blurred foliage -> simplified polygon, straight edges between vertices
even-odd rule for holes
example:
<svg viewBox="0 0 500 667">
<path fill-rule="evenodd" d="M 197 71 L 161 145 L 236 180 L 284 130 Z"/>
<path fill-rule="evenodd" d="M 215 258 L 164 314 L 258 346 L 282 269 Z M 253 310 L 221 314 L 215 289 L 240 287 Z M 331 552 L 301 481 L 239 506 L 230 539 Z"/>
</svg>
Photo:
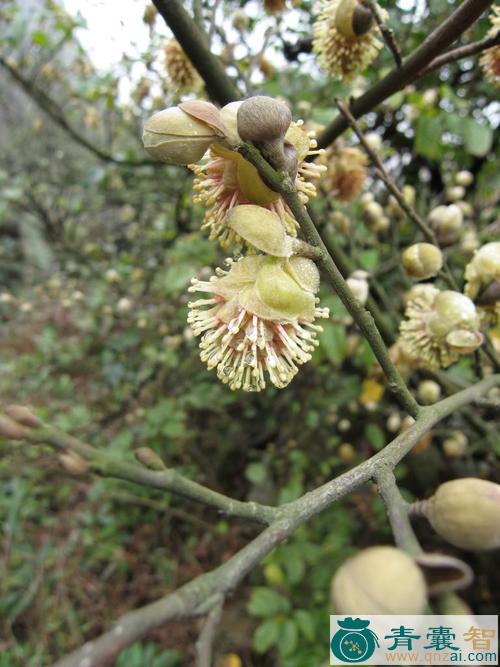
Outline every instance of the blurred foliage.
<svg viewBox="0 0 500 667">
<path fill-rule="evenodd" d="M 191 203 L 189 170 L 148 163 L 140 141 L 141 123 L 154 110 L 178 101 L 163 72 L 162 47 L 168 34 L 157 17 L 145 52 L 127 53 L 106 71 L 98 70 L 78 41 L 86 29 L 83 17 L 73 18 L 56 1 L 1 3 L 2 56 L 27 84 L 24 91 L 4 67 L 0 69 L 2 166 L 0 180 L 0 400 L 30 404 L 54 424 L 124 458 L 146 443 L 187 476 L 236 497 L 271 503 L 287 502 L 365 459 L 391 439 L 402 421 L 392 399 L 360 400 L 374 359 L 338 300 L 325 289 L 321 301 L 332 309 L 315 356 L 286 390 L 249 395 L 229 392 L 198 360 L 197 344 L 186 325 L 187 287 L 192 276 L 206 276 L 223 258 L 199 229 L 202 210 Z M 168 495 L 109 480 L 68 477 L 50 450 L 14 448 L 3 441 L 0 466 L 3 536 L 0 563 L 0 667 L 45 665 L 99 633 L 119 614 L 156 598 L 231 556 L 255 534 L 254 527 Z M 226 607 L 219 659 L 234 652 L 246 666 L 310 667 L 325 661 L 330 579 L 338 564 L 356 548 L 392 540 L 374 488 L 357 492 L 296 532 L 291 540 L 271 554 Z M 381 154 L 396 180 L 416 187 L 417 209 L 425 216 L 430 208 L 442 202 L 457 170 L 470 169 L 476 180 L 466 193 L 470 211 L 463 231 L 473 231 L 481 243 L 494 239 L 499 173 L 494 131 L 500 109 L 475 60 L 469 59 L 431 74 L 394 96 L 366 118 L 366 128 L 375 130 L 383 141 Z M 354 91 L 325 79 L 309 53 L 287 63 L 282 42 L 293 44 L 310 33 L 312 2 L 294 2 L 287 16 L 265 14 L 260 1 L 223 2 L 218 22 L 235 48 L 227 49 L 218 30 L 214 49 L 227 58 L 231 50 L 256 91 L 284 97 L 310 125 L 324 125 L 335 115 L 332 99 Z M 394 260 L 396 250 L 415 239 L 415 228 L 401 219 L 388 233 L 376 234 L 361 224 L 361 203 L 343 204 L 326 195 L 313 202 L 313 211 L 326 237 L 333 238 L 355 264 L 377 277 L 373 291 L 394 334 L 409 283 Z M 425 497 L 441 480 L 461 475 L 484 475 L 499 481 L 500 467 L 491 452 L 494 436 L 484 424 L 455 415 L 397 469 L 398 478 L 410 495 Z M 163 628 L 119 656 L 118 667 L 174 667 L 192 664 L 195 622 Z M 390 22 L 407 54 L 459 3 L 435 0 L 431 15 L 419 0 L 390 4 Z M 488 557 L 466 556 L 481 574 L 481 586 L 466 595 L 476 611 L 491 614 L 498 606 L 499 570 Z M 456 428 L 468 434 L 469 446 L 461 459 L 447 458 L 440 444 Z M 353 83 L 357 95 L 392 67 L 390 54 L 384 51 L 374 67 Z M 458 240 L 446 250 L 460 281 L 471 252 Z M 245 39 L 231 26 L 233 12 L 242 7 L 251 17 Z M 466 358 L 449 371 L 458 382 L 475 377 L 472 362 Z M 350 231 L 335 229 L 330 216 L 335 210 L 348 214 Z M 40 109 L 38 90 L 48 93 L 56 108 L 49 115 Z M 366 186 L 384 206 L 388 196 L 371 177 Z M 424 546 L 437 549 L 439 540 L 417 524 Z M 488 30 L 484 18 L 466 36 L 477 40 Z M 264 53 L 257 58 L 265 29 L 273 28 Z M 60 112 L 68 122 L 66 129 L 56 120 Z M 114 23 L 109 30 L 134 30 Z"/>
</svg>

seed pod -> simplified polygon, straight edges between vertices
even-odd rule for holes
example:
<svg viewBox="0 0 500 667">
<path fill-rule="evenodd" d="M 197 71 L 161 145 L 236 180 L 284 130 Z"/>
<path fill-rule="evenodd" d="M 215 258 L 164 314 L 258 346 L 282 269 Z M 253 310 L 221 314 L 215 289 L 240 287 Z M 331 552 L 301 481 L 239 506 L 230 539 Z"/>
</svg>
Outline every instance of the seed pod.
<svg viewBox="0 0 500 667">
<path fill-rule="evenodd" d="M 443 263 L 443 259 L 442 254 L 439 248 L 432 244 L 426 243 L 417 243 L 407 248 L 402 254 L 402 263 L 406 273 L 410 276 L 418 280 L 424 280 L 436 275 L 441 270 Z"/>
<path fill-rule="evenodd" d="M 335 16 L 335 26 L 339 33 L 346 37 L 359 37 L 368 33 L 372 26 L 374 21 L 373 15 L 369 7 L 356 0 L 341 0 Z"/>
<path fill-rule="evenodd" d="M 260 206 L 252 205 L 240 205 L 233 208 L 227 216 L 227 225 L 249 244 L 267 254 L 279 257 L 289 257 L 291 253 L 291 246 L 282 224 L 277 214 Z"/>
<path fill-rule="evenodd" d="M 346 561 L 337 571 L 332 580 L 331 589 L 331 601 L 339 614 L 421 614 L 426 604 L 426 587 L 423 575 L 420 569 L 410 557 L 399 549 L 389 546 L 379 546 L 366 549 Z"/>
<path fill-rule="evenodd" d="M 201 159 L 211 143 L 220 138 L 220 134 L 207 124 L 198 120 L 178 107 L 172 107 L 156 113 L 145 123 L 142 139 L 145 149 L 152 155 L 161 161 L 171 164 L 186 165 L 197 161 Z"/>
<path fill-rule="evenodd" d="M 435 494 L 424 505 L 424 513 L 436 533 L 455 546 L 469 550 L 488 550 L 500 547 L 500 485 L 476 478 L 463 478 L 447 482 L 439 486 Z"/>
<path fill-rule="evenodd" d="M 239 107 L 237 113 L 237 127 L 239 135 L 243 140 L 257 144 L 269 142 L 278 139 L 283 139 L 290 125 L 292 118 L 291 112 L 286 104 L 270 97 L 264 96 L 254 96 L 244 101 Z"/>
</svg>

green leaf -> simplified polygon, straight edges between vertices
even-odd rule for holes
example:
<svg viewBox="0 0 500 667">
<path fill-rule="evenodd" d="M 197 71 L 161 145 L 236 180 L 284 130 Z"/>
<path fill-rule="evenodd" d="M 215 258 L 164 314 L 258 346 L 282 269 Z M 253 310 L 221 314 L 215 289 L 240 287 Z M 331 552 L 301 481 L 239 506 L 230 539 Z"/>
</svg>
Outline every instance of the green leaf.
<svg viewBox="0 0 500 667">
<path fill-rule="evenodd" d="M 288 620 L 282 625 L 277 644 L 280 655 L 284 657 L 292 654 L 296 650 L 298 642 L 298 626 L 294 620 Z"/>
<path fill-rule="evenodd" d="M 31 37 L 32 43 L 43 48 L 49 47 L 50 42 L 48 36 L 44 31 L 40 31 L 33 32 Z"/>
<path fill-rule="evenodd" d="M 323 328 L 323 332 L 320 336 L 320 344 L 327 356 L 334 364 L 338 364 L 344 360 L 347 349 L 345 329 L 342 325 L 328 321 L 322 324 Z"/>
<path fill-rule="evenodd" d="M 280 631 L 280 625 L 279 621 L 272 619 L 262 622 L 256 629 L 253 639 L 253 647 L 256 652 L 262 654 L 266 652 L 275 645 L 278 639 Z"/>
<path fill-rule="evenodd" d="M 386 440 L 384 432 L 380 427 L 374 424 L 368 424 L 365 429 L 365 435 L 372 445 L 375 450 L 379 450 L 383 448 L 385 444 Z"/>
<path fill-rule="evenodd" d="M 441 116 L 434 114 L 422 114 L 418 119 L 416 127 L 415 141 L 414 148 L 417 153 L 429 159 L 437 159 L 441 156 L 442 150 L 442 138 L 443 126 Z"/>
<path fill-rule="evenodd" d="M 267 471 L 265 466 L 261 463 L 255 462 L 256 463 L 251 463 L 247 466 L 245 471 L 245 475 L 247 479 L 255 484 L 261 483 L 266 479 L 267 475 Z"/>
<path fill-rule="evenodd" d="M 307 641 L 314 641 L 316 634 L 316 628 L 313 616 L 310 611 L 304 610 L 297 610 L 295 613 L 295 617 L 301 633 Z"/>
<path fill-rule="evenodd" d="M 247 608 L 248 612 L 254 616 L 266 618 L 280 614 L 287 614 L 290 610 L 290 603 L 288 599 L 279 593 L 271 589 L 263 587 L 258 587 L 253 589 Z"/>
<path fill-rule="evenodd" d="M 492 145 L 493 139 L 493 132 L 490 126 L 479 122 L 472 118 L 465 118 L 463 125 L 463 139 L 466 150 L 472 155 L 479 157 L 485 156 L 489 151 Z"/>
</svg>

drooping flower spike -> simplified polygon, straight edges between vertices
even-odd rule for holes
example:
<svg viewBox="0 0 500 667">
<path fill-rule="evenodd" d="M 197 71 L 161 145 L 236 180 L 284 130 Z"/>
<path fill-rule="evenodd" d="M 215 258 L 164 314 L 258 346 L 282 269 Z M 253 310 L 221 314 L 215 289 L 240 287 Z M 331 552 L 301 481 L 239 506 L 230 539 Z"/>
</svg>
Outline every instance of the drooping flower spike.
<svg viewBox="0 0 500 667">
<path fill-rule="evenodd" d="M 241 238 L 227 226 L 227 214 L 236 206 L 243 204 L 254 204 L 268 209 L 278 215 L 285 229 L 286 233 L 293 236 L 297 236 L 297 224 L 287 204 L 278 193 L 270 189 L 262 180 L 255 167 L 238 153 L 215 142 L 209 149 L 207 162 L 190 165 L 195 174 L 193 202 L 205 205 L 206 210 L 202 228 L 210 231 L 209 239 L 217 239 L 222 247 L 226 248 L 234 244 L 241 244 Z M 310 180 L 318 179 L 325 170 L 325 166 L 306 161 L 306 157 L 319 153 L 313 131 L 305 133 L 300 121 L 291 124 L 285 135 L 285 142 L 294 147 L 297 153 L 297 173 L 295 179 L 295 186 L 303 204 L 316 195 L 316 187 Z"/>
<path fill-rule="evenodd" d="M 370 9 L 358 0 L 320 0 L 318 16 L 313 27 L 313 50 L 317 54 L 319 63 L 331 76 L 347 81 L 351 81 L 357 73 L 362 72 L 376 57 L 382 46 L 379 29 L 373 19 Z M 387 11 L 379 9 L 380 18 L 385 21 L 388 17 Z"/>
<path fill-rule="evenodd" d="M 260 391 L 266 387 L 266 374 L 271 383 L 280 388 L 287 386 L 298 371 L 298 367 L 308 361 L 317 343 L 316 334 L 322 328 L 314 323 L 316 317 L 328 318 L 328 309 L 318 308 L 314 294 L 319 287 L 319 274 L 314 262 L 297 256 L 289 260 L 260 256 L 249 256 L 236 261 L 228 260 L 229 270 L 219 269 L 209 281 L 193 280 L 189 291 L 210 293 L 211 297 L 189 303 L 188 321 L 195 335 L 201 335 L 201 358 L 210 369 L 216 368 L 219 379 L 233 390 Z"/>
</svg>

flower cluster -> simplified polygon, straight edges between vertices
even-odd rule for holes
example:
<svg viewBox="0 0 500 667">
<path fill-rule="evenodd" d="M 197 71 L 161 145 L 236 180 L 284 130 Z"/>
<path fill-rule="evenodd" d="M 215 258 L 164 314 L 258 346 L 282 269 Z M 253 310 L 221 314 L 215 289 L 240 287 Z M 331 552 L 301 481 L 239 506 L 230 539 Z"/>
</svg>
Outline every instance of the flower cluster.
<svg viewBox="0 0 500 667">
<path fill-rule="evenodd" d="M 318 307 L 319 272 L 313 261 L 300 254 L 306 244 L 296 238 L 298 225 L 285 201 L 263 181 L 256 168 L 238 152 L 238 146 L 247 140 L 255 144 L 273 165 L 288 172 L 294 180 L 297 191 L 303 202 L 316 195 L 316 188 L 309 180 L 318 178 L 326 167 L 306 162 L 307 156 L 317 152 L 313 134 L 304 130 L 300 122 L 292 123 L 288 107 L 270 98 L 257 96 L 243 102 L 231 103 L 219 110 L 210 103 L 196 100 L 157 113 L 145 124 L 143 138 L 145 149 L 164 162 L 189 165 L 195 174 L 193 200 L 205 205 L 206 211 L 202 227 L 225 248 L 234 245 L 238 251 L 246 249 L 246 256 L 227 260 L 228 269 L 220 269 L 208 280 L 193 279 L 189 291 L 206 293 L 206 297 L 189 303 L 188 322 L 194 334 L 201 337 L 200 356 L 210 369 L 216 369 L 218 378 L 234 390 L 259 391 L 265 388 L 267 379 L 278 388 L 285 387 L 298 371 L 298 367 L 308 361 L 316 345 L 319 328 L 314 319 L 328 317 L 328 309 Z"/>
<path fill-rule="evenodd" d="M 172 39 L 164 46 L 165 63 L 165 67 L 169 80 L 177 93 L 181 94 L 185 92 L 198 92 L 203 86 L 202 80 L 186 54 L 179 43 L 176 39 Z"/>
<path fill-rule="evenodd" d="M 331 76 L 347 81 L 351 81 L 357 73 L 362 71 L 371 64 L 382 47 L 382 43 L 379 37 L 379 29 L 375 23 L 370 9 L 358 0 L 321 0 L 318 15 L 313 27 L 313 50 L 317 54 L 319 63 Z M 380 8 L 379 12 L 383 21 L 387 20 L 389 14 Z"/>
<path fill-rule="evenodd" d="M 500 45 L 496 45 L 486 51 L 481 57 L 480 62 L 486 77 L 490 82 L 496 85 L 500 85 Z M 500 29 L 500 5 L 495 5 L 492 9 L 492 13 L 490 17 L 491 27 L 487 34 L 490 36 L 497 34 Z"/>
</svg>

